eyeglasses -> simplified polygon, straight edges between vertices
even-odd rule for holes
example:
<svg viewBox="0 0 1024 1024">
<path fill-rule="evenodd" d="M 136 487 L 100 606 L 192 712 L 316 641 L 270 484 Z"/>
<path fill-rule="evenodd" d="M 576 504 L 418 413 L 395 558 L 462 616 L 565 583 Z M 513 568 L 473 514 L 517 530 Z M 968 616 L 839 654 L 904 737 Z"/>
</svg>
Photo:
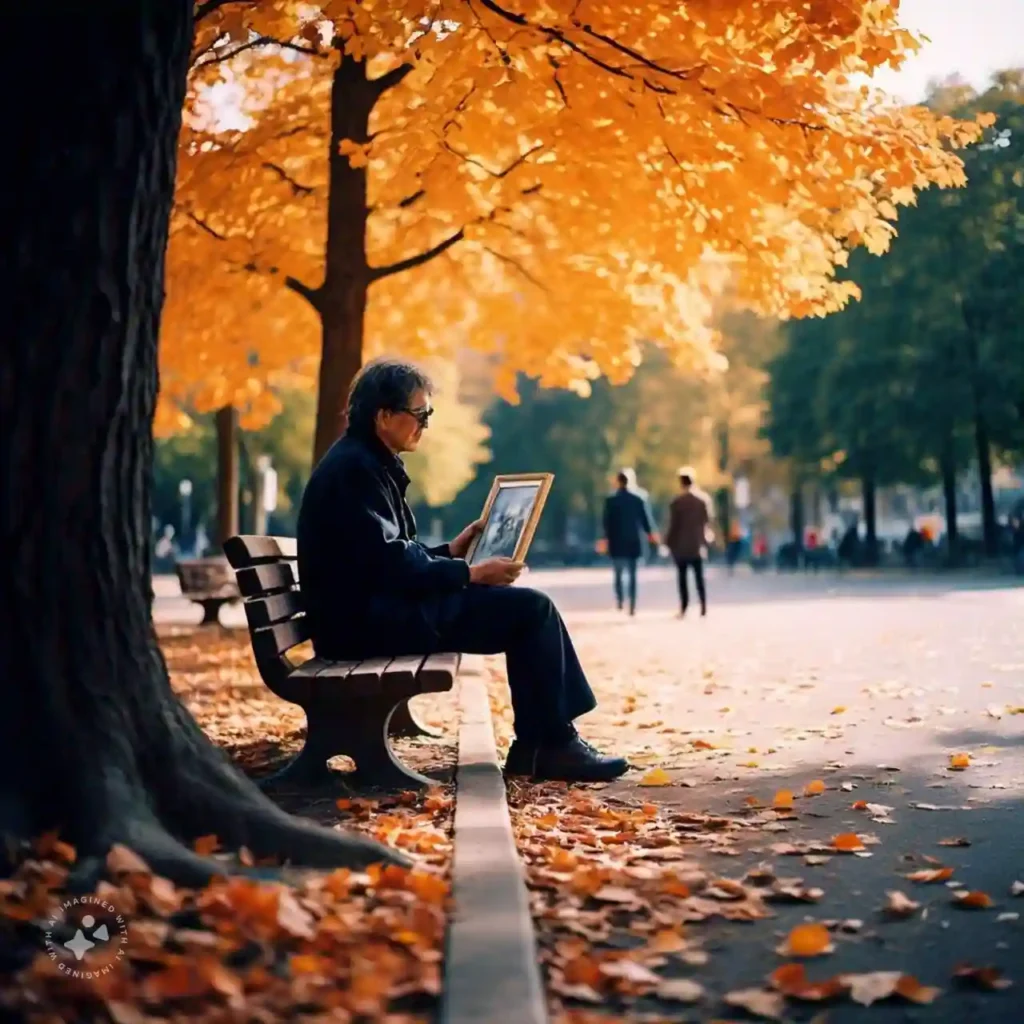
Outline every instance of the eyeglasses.
<svg viewBox="0 0 1024 1024">
<path fill-rule="evenodd" d="M 398 411 L 404 412 L 415 418 L 418 424 L 422 428 L 427 427 L 429 419 L 433 414 L 435 410 L 431 407 L 427 406 L 419 409 L 404 408 Z"/>
</svg>

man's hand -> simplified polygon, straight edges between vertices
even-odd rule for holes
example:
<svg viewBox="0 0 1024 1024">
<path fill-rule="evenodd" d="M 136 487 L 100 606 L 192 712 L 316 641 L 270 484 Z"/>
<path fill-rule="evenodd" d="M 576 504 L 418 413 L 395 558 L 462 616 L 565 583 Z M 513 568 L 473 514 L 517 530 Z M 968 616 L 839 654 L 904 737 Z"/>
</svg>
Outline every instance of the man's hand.
<svg viewBox="0 0 1024 1024">
<path fill-rule="evenodd" d="M 470 524 L 448 545 L 453 558 L 464 558 L 468 552 L 471 544 L 479 535 L 482 531 L 484 526 L 484 520 L 480 519 Z"/>
<path fill-rule="evenodd" d="M 603 539 L 598 539 L 595 545 L 595 551 L 600 555 L 606 555 L 608 550 L 608 543 L 606 539 L 602 538 Z"/>
<path fill-rule="evenodd" d="M 485 560 L 470 567 L 470 583 L 481 584 L 495 586 L 507 586 L 513 583 L 520 575 L 524 567 L 523 562 L 517 562 L 505 557 L 498 557 Z"/>
<path fill-rule="evenodd" d="M 648 540 L 651 545 L 656 546 L 660 545 L 661 541 L 660 537 L 657 531 L 653 531 L 648 534 Z"/>
</svg>

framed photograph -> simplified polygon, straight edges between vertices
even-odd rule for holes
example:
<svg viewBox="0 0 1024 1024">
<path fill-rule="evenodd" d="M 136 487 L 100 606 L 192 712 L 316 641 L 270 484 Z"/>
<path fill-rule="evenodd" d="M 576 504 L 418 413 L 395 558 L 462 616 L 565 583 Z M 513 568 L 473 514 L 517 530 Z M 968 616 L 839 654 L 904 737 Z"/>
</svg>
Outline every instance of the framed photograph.
<svg viewBox="0 0 1024 1024">
<path fill-rule="evenodd" d="M 508 557 L 520 562 L 525 559 L 554 479 L 550 473 L 496 475 L 483 511 L 484 527 L 467 556 L 467 560 L 471 565 L 493 557 Z"/>
</svg>

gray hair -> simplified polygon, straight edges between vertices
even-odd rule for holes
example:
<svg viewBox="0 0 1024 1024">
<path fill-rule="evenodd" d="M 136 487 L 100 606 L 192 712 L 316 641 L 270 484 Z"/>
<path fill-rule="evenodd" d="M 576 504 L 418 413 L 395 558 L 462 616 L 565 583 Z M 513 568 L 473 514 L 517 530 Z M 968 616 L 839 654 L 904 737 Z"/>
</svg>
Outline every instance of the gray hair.
<svg viewBox="0 0 1024 1024">
<path fill-rule="evenodd" d="M 434 386 L 426 373 L 412 364 L 390 359 L 380 359 L 369 363 L 361 369 L 353 381 L 349 394 L 347 410 L 349 431 L 354 433 L 371 434 L 374 430 L 377 413 L 382 410 L 395 412 L 408 409 L 413 395 L 419 390 L 431 394 Z"/>
</svg>

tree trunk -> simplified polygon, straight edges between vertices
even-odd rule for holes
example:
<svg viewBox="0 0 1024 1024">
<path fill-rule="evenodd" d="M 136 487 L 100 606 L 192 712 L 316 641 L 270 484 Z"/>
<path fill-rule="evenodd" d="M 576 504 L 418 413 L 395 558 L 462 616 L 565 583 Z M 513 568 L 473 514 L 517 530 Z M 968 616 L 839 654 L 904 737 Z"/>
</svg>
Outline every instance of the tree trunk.
<svg viewBox="0 0 1024 1024">
<path fill-rule="evenodd" d="M 875 479 L 873 473 L 866 471 L 862 477 L 862 498 L 865 523 L 865 565 L 876 565 L 878 561 L 877 514 L 877 492 Z"/>
<path fill-rule="evenodd" d="M 957 564 L 959 557 L 956 461 L 954 455 L 953 440 L 950 435 L 944 443 L 941 460 L 942 482 L 944 501 L 948 558 L 950 564 Z"/>
<path fill-rule="evenodd" d="M 991 452 L 987 421 L 980 407 L 975 413 L 975 437 L 981 492 L 981 503 L 983 534 L 985 554 L 990 557 L 997 557 L 999 553 L 998 527 L 992 483 L 992 469 Z"/>
<path fill-rule="evenodd" d="M 348 139 L 360 144 L 368 143 L 369 117 L 379 93 L 366 76 L 366 64 L 343 55 L 334 76 L 331 94 L 328 216 L 324 282 L 318 297 L 322 328 L 322 343 L 313 462 L 314 466 L 344 430 L 348 391 L 363 362 L 363 329 L 370 278 L 366 249 L 367 207 L 366 167 L 352 167 L 348 157 L 340 152 L 341 141 Z"/>
<path fill-rule="evenodd" d="M 792 490 L 790 498 L 790 525 L 793 537 L 793 541 L 799 551 L 803 550 L 805 519 L 803 493 L 803 483 L 797 483 Z"/>
<path fill-rule="evenodd" d="M 3 233 L 5 280 L 12 293 L 0 372 L 0 464 L 5 485 L 2 543 L 8 562 L 0 583 L 0 675 L 5 687 L 0 723 L 0 833 L 24 839 L 54 829 L 78 849 L 77 873 L 84 882 L 99 872 L 110 844 L 123 842 L 146 858 L 155 871 L 180 882 L 200 882 L 225 869 L 187 846 L 197 835 L 216 833 L 224 847 L 322 865 L 385 859 L 384 847 L 292 819 L 273 804 L 212 745 L 173 694 L 150 620 L 150 488 L 153 414 L 157 389 L 157 342 L 177 142 L 192 33 L 192 0 L 120 6 L 116 14 L 88 5 L 65 19 L 56 33 L 49 8 L 26 6 L 18 16 L 22 38 L 47 39 L 46 88 L 21 89 L 5 126 L 9 151 L 8 210 Z M 14 47 L 4 65 L 12 84 L 32 79 L 37 55 Z"/>
<path fill-rule="evenodd" d="M 217 440 L 217 529 L 216 542 L 219 550 L 226 540 L 239 532 L 239 465 L 238 442 L 238 411 L 232 406 L 224 406 L 216 412 L 215 421 Z"/>
</svg>

